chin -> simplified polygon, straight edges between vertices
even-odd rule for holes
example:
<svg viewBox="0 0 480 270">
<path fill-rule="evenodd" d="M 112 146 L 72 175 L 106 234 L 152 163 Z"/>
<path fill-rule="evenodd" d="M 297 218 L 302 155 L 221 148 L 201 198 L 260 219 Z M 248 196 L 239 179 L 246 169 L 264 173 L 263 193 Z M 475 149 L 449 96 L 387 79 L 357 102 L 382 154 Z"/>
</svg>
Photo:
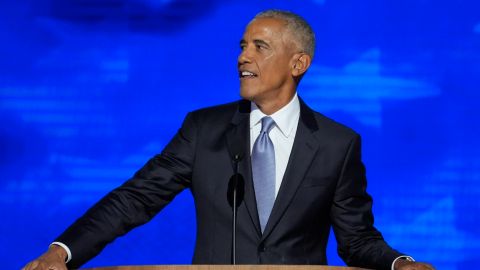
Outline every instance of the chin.
<svg viewBox="0 0 480 270">
<path fill-rule="evenodd" d="M 240 90 L 240 96 L 244 99 L 251 101 L 253 101 L 253 100 L 255 96 L 255 94 L 251 91 L 243 90 L 241 87 Z"/>
</svg>

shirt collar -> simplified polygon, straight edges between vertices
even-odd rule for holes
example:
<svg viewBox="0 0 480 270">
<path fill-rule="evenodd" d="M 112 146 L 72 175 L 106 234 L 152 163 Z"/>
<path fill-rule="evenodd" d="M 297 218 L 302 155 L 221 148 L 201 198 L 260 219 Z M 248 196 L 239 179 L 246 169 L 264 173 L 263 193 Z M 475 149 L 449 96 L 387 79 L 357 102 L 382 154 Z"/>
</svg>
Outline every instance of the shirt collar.
<svg viewBox="0 0 480 270">
<path fill-rule="evenodd" d="M 296 92 L 291 101 L 286 105 L 276 112 L 270 116 L 274 120 L 276 125 L 283 135 L 288 138 L 291 134 L 293 129 L 297 123 L 295 121 L 299 119 L 300 109 L 300 103 L 297 94 Z M 250 129 L 257 125 L 261 123 L 261 119 L 267 115 L 262 112 L 257 106 L 254 102 L 251 102 L 250 125 Z"/>
</svg>

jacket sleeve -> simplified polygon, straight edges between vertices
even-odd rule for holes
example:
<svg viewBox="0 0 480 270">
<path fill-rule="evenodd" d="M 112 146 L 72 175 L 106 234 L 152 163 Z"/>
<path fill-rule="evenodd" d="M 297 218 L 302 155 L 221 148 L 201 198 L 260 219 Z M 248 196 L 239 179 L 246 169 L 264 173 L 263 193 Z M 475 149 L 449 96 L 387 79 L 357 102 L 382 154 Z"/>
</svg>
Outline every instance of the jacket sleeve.
<svg viewBox="0 0 480 270">
<path fill-rule="evenodd" d="M 352 140 L 346 154 L 337 186 L 332 207 L 330 213 L 334 231 L 338 245 L 338 252 L 341 258 L 350 266 L 354 266 L 375 269 L 390 269 L 394 259 L 402 254 L 390 247 L 384 240 L 381 234 L 374 226 L 374 220 L 372 212 L 372 199 L 366 191 L 367 184 L 364 165 L 361 160 L 361 143 L 360 136 L 356 135 Z"/>
<path fill-rule="evenodd" d="M 109 243 L 119 236 L 123 235 L 135 227 L 144 224 L 152 218 L 171 201 L 180 192 L 191 185 L 191 179 L 193 163 L 195 158 L 196 138 L 197 129 L 192 114 L 188 114 L 181 128 L 161 153 L 151 159 L 130 179 L 122 185 L 109 193 L 92 207 L 55 240 L 68 246 L 72 254 L 72 260 L 66 265 L 70 268 L 78 268 L 99 253 Z"/>
</svg>

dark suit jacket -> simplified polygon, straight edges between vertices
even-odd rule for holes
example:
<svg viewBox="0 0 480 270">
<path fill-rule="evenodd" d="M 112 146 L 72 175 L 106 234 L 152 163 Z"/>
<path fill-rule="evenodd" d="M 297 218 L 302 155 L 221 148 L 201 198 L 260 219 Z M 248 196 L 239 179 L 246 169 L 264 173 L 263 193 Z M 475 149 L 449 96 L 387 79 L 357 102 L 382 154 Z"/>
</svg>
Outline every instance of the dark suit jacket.
<svg viewBox="0 0 480 270">
<path fill-rule="evenodd" d="M 229 264 L 231 260 L 231 229 L 232 209 L 227 200 L 228 181 L 233 172 L 232 156 L 239 153 L 244 157 L 239 164 L 239 173 L 243 176 L 245 193 L 244 198 L 238 209 L 237 264 L 326 264 L 326 247 L 331 225 L 337 238 L 339 254 L 348 265 L 377 269 L 389 269 L 394 258 L 401 255 L 386 244 L 381 235 L 373 226 L 372 201 L 366 190 L 365 170 L 361 160 L 360 137 L 353 131 L 311 110 L 301 101 L 300 120 L 287 168 L 268 223 L 262 235 L 260 229 L 251 175 L 249 131 L 250 102 L 241 101 L 199 110 L 188 114 L 181 128 L 162 153 L 153 158 L 128 181 L 108 194 L 55 240 L 64 243 L 72 250 L 73 258 L 68 267 L 78 267 L 100 252 L 104 246 L 129 230 L 148 221 L 180 192 L 186 188 L 191 188 L 196 207 L 197 235 L 193 264 Z"/>
</svg>

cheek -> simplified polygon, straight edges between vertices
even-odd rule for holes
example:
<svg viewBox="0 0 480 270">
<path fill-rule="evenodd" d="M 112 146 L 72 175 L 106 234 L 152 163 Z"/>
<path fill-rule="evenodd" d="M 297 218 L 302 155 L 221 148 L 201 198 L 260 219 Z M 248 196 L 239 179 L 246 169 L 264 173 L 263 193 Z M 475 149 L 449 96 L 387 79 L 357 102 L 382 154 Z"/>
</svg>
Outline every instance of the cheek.
<svg viewBox="0 0 480 270">
<path fill-rule="evenodd" d="M 268 61 L 273 57 L 276 55 L 273 51 L 272 53 L 266 56 L 265 55 L 264 61 Z"/>
<path fill-rule="evenodd" d="M 283 81 L 289 76 L 289 72 L 288 63 L 284 61 L 280 61 L 275 61 L 267 62 L 261 67 L 262 69 L 262 80 L 266 82 L 276 82 Z"/>
</svg>

